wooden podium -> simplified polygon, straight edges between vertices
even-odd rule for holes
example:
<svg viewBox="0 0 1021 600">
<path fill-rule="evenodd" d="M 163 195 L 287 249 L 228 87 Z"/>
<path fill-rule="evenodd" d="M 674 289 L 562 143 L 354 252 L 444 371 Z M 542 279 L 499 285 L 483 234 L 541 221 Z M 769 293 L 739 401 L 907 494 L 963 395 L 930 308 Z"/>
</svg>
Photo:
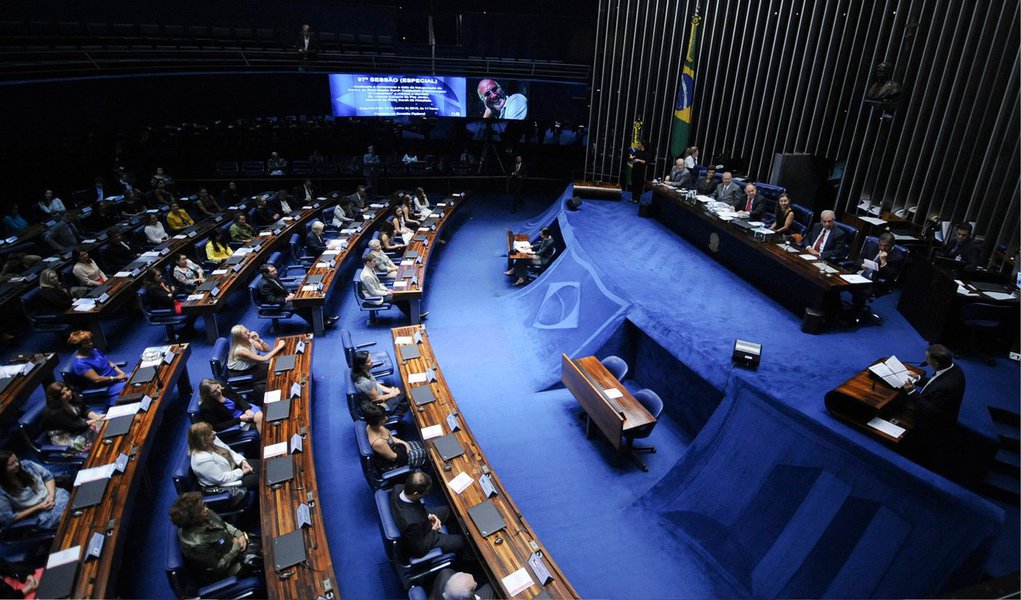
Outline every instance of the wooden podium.
<svg viewBox="0 0 1021 600">
<path fill-rule="evenodd" d="M 840 420 L 864 432 L 871 437 L 893 447 L 898 447 L 909 436 L 914 426 L 914 406 L 907 401 L 907 395 L 900 389 L 894 388 L 878 377 L 874 375 L 866 368 L 826 394 L 825 403 L 828 411 Z M 906 430 L 902 435 L 895 436 L 870 426 L 870 421 L 878 417 Z M 922 369 L 906 364 L 909 371 L 917 375 L 922 375 Z M 883 357 L 872 364 L 885 361 Z"/>
</svg>

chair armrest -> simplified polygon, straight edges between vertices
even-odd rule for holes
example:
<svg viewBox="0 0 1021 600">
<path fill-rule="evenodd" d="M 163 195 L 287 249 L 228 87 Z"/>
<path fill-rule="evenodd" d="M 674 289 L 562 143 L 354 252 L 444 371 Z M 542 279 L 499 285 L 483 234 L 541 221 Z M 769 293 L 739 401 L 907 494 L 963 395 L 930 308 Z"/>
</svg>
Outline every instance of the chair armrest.
<svg viewBox="0 0 1021 600">
<path fill-rule="evenodd" d="M 203 496 L 203 500 L 204 504 L 208 505 L 228 501 L 231 496 L 228 492 L 221 492 L 221 493 L 206 495 Z"/>
<path fill-rule="evenodd" d="M 199 598 L 215 598 L 223 596 L 225 591 L 238 584 L 239 580 L 237 576 L 230 576 L 200 588 L 197 590 Z"/>
<path fill-rule="evenodd" d="M 374 341 L 370 341 L 372 342 L 366 342 L 359 344 L 357 344 L 353 347 L 358 348 L 363 348 L 376 345 L 378 343 Z"/>
<path fill-rule="evenodd" d="M 176 314 L 172 309 L 161 308 L 163 309 L 150 309 L 150 314 L 157 316 L 168 316 Z"/>
<path fill-rule="evenodd" d="M 405 477 L 411 472 L 411 466 L 404 466 L 399 468 L 388 471 L 381 474 L 381 478 L 384 483 L 400 478 Z"/>
</svg>

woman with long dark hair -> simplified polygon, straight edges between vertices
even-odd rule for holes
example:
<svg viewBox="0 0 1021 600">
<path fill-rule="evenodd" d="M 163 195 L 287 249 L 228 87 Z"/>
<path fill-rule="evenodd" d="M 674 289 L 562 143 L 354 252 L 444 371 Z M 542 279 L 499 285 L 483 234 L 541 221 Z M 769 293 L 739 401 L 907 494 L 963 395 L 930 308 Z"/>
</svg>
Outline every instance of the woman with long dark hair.
<svg viewBox="0 0 1021 600">
<path fill-rule="evenodd" d="M 42 466 L 32 461 L 22 461 L 13 453 L 7 450 L 0 450 L 0 528 L 5 528 L 13 523 L 32 516 L 38 517 L 40 528 L 51 529 L 57 526 L 68 504 L 69 496 L 67 491 L 57 487 L 52 473 Z"/>
<path fill-rule="evenodd" d="M 87 451 L 95 440 L 99 424 L 105 415 L 90 410 L 83 399 L 73 388 L 60 382 L 55 382 L 46 387 L 45 401 L 46 405 L 40 420 L 42 429 L 46 431 L 52 445 L 67 446 L 79 452 Z"/>
</svg>

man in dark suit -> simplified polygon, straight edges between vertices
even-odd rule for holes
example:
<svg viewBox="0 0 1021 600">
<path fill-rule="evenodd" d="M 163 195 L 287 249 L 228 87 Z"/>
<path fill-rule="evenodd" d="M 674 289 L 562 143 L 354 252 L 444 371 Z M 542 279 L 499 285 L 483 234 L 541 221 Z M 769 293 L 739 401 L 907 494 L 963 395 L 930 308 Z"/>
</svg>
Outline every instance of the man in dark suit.
<svg viewBox="0 0 1021 600">
<path fill-rule="evenodd" d="M 316 193 L 316 189 L 311 179 L 306 179 L 302 185 L 296 187 L 293 194 L 299 204 L 310 204 L 314 202 L 317 197 Z"/>
<path fill-rule="evenodd" d="M 242 194 L 238 191 L 236 182 L 231 181 L 225 189 L 221 193 L 221 202 L 225 208 L 239 204 L 243 199 Z"/>
<path fill-rule="evenodd" d="M 835 213 L 831 210 L 824 210 L 820 215 L 820 222 L 814 226 L 810 234 L 803 239 L 802 246 L 806 252 L 826 261 L 838 260 L 846 256 L 848 248 L 846 234 L 842 229 L 835 227 Z"/>
<path fill-rule="evenodd" d="M 978 267 L 981 249 L 972 236 L 973 229 L 970 223 L 965 222 L 957 225 L 955 237 L 947 241 L 944 247 L 943 254 L 945 257 L 959 261 L 963 263 L 966 270 L 974 270 Z"/>
<path fill-rule="evenodd" d="M 516 213 L 521 206 L 522 202 L 522 195 L 525 178 L 527 177 L 527 170 L 523 160 L 522 156 L 518 155 L 515 160 L 515 163 L 511 170 L 509 177 L 509 186 L 512 196 L 512 213 Z"/>
<path fill-rule="evenodd" d="M 257 202 L 253 215 L 253 220 L 256 226 L 262 227 L 270 225 L 277 222 L 281 217 L 280 213 L 273 210 L 268 204 L 265 198 L 260 197 Z"/>
<path fill-rule="evenodd" d="M 447 568 L 440 571 L 437 575 L 430 592 L 429 600 L 486 600 L 496 598 L 491 584 L 486 583 L 479 587 L 475 578 L 471 573 L 463 572 L 458 572 L 451 568 Z"/>
<path fill-rule="evenodd" d="M 867 241 L 863 246 L 858 263 L 862 276 L 872 281 L 872 285 L 853 288 L 852 295 L 854 312 L 856 321 L 864 317 L 869 319 L 878 324 L 882 324 L 882 318 L 877 314 L 865 311 L 865 305 L 869 297 L 885 295 L 891 291 L 904 267 L 905 254 L 895 247 L 895 239 L 892 233 L 885 232 L 879 236 L 877 241 Z"/>
<path fill-rule="evenodd" d="M 327 248 L 327 244 L 323 235 L 324 225 L 321 221 L 315 221 L 311 226 L 305 240 L 305 244 L 309 255 L 318 256 L 322 254 Z"/>
<path fill-rule="evenodd" d="M 309 24 L 303 25 L 295 46 L 299 56 L 304 60 L 311 60 L 316 58 L 320 50 L 320 42 L 318 37 Z"/>
<path fill-rule="evenodd" d="M 311 314 L 307 311 L 295 309 L 292 303 L 295 294 L 289 291 L 279 279 L 278 271 L 275 266 L 269 263 L 265 263 L 259 268 L 262 277 L 257 290 L 264 303 L 273 304 L 279 304 L 283 310 L 293 311 L 308 323 L 312 324 Z M 340 318 L 335 315 L 325 318 L 325 326 L 330 327 Z"/>
<path fill-rule="evenodd" d="M 395 485 L 390 494 L 390 503 L 392 514 L 401 533 L 404 547 L 410 557 L 420 557 L 433 548 L 441 548 L 443 552 L 461 553 L 465 546 L 465 539 L 462 535 L 441 533 L 440 529 L 445 521 L 450 515 L 449 507 L 434 507 L 430 513 L 422 501 L 432 487 L 432 479 L 425 473 L 418 470 L 409 475 L 404 484 Z"/>
<path fill-rule="evenodd" d="M 733 177 L 731 172 L 724 172 L 722 176 L 722 182 L 715 188 L 714 200 L 728 204 L 734 208 L 734 210 L 739 210 L 742 204 L 743 198 L 738 185 L 733 182 Z"/>
<path fill-rule="evenodd" d="M 697 180 L 695 184 L 696 193 L 700 195 L 713 196 L 718 185 L 715 177 L 716 167 L 709 166 L 703 178 Z"/>
<path fill-rule="evenodd" d="M 128 264 L 137 258 L 140 253 L 129 240 L 125 239 L 119 231 L 111 234 L 108 245 L 103 250 L 104 266 L 110 271 L 116 271 Z"/>
<path fill-rule="evenodd" d="M 915 382 L 909 381 L 903 385 L 909 400 L 915 407 L 915 426 L 910 435 L 911 447 L 917 454 L 920 462 L 940 471 L 953 463 L 958 418 L 965 391 L 965 377 L 961 368 L 953 363 L 953 355 L 944 345 L 932 344 L 926 352 L 926 365 L 934 372 L 932 376 Z"/>
<path fill-rule="evenodd" d="M 745 197 L 742 203 L 737 210 L 749 213 L 748 221 L 761 221 L 768 211 L 768 201 L 766 198 L 757 196 L 757 187 L 751 182 L 745 184 L 744 190 Z"/>
</svg>

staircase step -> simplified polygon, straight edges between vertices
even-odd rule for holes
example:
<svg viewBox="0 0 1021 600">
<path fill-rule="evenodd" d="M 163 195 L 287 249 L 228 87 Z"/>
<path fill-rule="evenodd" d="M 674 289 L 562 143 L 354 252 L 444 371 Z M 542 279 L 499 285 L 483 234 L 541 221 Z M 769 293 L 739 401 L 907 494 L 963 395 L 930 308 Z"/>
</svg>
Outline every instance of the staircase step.
<svg viewBox="0 0 1021 600">
<path fill-rule="evenodd" d="M 1001 448 L 996 454 L 994 458 L 993 468 L 1001 472 L 1008 474 L 1012 474 L 1017 478 L 1021 473 L 1021 454 L 1011 449 Z"/>
<path fill-rule="evenodd" d="M 1016 426 L 1021 426 L 1021 415 L 1018 414 L 1009 410 L 997 407 L 987 407 L 990 415 L 994 421 L 1003 423 L 1012 424 Z"/>
<path fill-rule="evenodd" d="M 1021 485 L 1017 477 L 1013 477 L 995 472 L 991 472 L 987 475 L 984 485 L 986 495 L 992 498 L 1006 502 L 1016 503 L 1021 501 Z"/>
<path fill-rule="evenodd" d="M 1000 440 L 1000 445 L 1005 448 L 1017 448 L 1021 447 L 1021 431 L 1016 424 L 1011 424 L 999 422 L 994 420 L 994 425 Z"/>
</svg>

